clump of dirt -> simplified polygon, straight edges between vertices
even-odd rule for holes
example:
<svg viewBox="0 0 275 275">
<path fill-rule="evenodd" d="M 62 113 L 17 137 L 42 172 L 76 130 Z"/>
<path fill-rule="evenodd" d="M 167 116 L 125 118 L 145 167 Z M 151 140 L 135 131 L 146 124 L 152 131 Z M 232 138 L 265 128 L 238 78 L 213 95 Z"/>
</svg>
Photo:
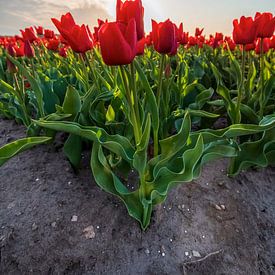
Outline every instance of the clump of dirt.
<svg viewBox="0 0 275 275">
<path fill-rule="evenodd" d="M 166 202 L 155 209 L 151 225 L 146 232 L 142 232 L 137 223 L 129 217 L 123 204 L 116 198 L 104 192 L 95 184 L 89 166 L 89 153 L 83 155 L 83 164 L 80 172 L 76 175 L 65 158 L 59 144 L 36 147 L 17 156 L 0 168 L 0 274 L 201 274 L 275 274 L 275 172 L 274 168 L 247 171 L 232 180 L 226 176 L 227 160 L 217 161 L 206 166 L 200 178 L 193 182 L 181 184 L 170 193 Z M 24 128 L 10 121 L 0 120 L 0 146 L 6 143 L 24 136 Z"/>
</svg>

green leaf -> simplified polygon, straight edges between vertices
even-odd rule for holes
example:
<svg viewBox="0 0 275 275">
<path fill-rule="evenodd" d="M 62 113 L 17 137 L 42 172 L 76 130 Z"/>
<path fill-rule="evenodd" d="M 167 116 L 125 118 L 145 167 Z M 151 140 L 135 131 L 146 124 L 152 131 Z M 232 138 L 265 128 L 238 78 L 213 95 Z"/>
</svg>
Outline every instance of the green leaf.
<svg viewBox="0 0 275 275">
<path fill-rule="evenodd" d="M 115 112 L 111 104 L 110 106 L 109 104 L 108 109 L 106 114 L 106 118 L 107 122 L 111 122 L 115 120 Z"/>
<path fill-rule="evenodd" d="M 40 121 L 35 121 L 36 125 L 57 131 L 61 131 L 76 135 L 91 141 L 96 141 L 107 149 L 121 157 L 132 164 L 133 156 L 135 152 L 134 148 L 130 142 L 127 138 L 119 135 L 110 135 L 103 129 L 98 127 L 94 127 L 82 126 L 75 122 L 70 122 L 66 121 L 62 122 L 54 122 L 42 120 L 38 120 Z"/>
<path fill-rule="evenodd" d="M 81 101 L 80 96 L 78 92 L 74 87 L 70 86 L 68 86 L 67 90 L 63 104 L 63 112 L 66 114 L 72 114 L 74 118 L 77 115 L 81 108 Z"/>
<path fill-rule="evenodd" d="M 30 73 L 21 63 L 11 56 L 9 55 L 7 55 L 11 62 L 15 64 L 18 68 L 20 72 L 24 75 L 30 84 L 35 94 L 39 111 L 40 118 L 41 116 L 42 118 L 45 114 L 44 112 L 43 93 L 40 86 L 39 86 L 37 81 Z"/>
<path fill-rule="evenodd" d="M 20 139 L 18 140 L 10 143 L 0 148 L 0 166 L 1 166 L 11 158 L 20 153 L 37 145 L 45 143 L 51 140 L 51 138 L 49 137 L 32 137 L 28 138 Z"/>
<path fill-rule="evenodd" d="M 63 149 L 65 154 L 75 169 L 77 169 L 78 168 L 81 161 L 82 145 L 82 138 L 76 135 L 71 134 L 66 141 Z"/>
</svg>

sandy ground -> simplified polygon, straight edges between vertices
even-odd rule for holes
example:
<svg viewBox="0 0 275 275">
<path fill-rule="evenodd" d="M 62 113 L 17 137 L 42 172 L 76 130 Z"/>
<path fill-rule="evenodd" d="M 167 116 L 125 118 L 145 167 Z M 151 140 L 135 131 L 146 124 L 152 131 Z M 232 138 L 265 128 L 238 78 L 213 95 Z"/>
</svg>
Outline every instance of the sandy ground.
<svg viewBox="0 0 275 275">
<path fill-rule="evenodd" d="M 123 204 L 116 198 L 102 191 L 95 183 L 88 165 L 90 155 L 84 154 L 82 167 L 78 175 L 74 173 L 64 156 L 59 143 L 34 148 L 17 156 L 0 168 L 0 274 L 185 274 L 211 275 L 232 274 L 275 274 L 275 169 L 249 170 L 230 180 L 226 175 L 227 160 L 218 161 L 205 166 L 202 175 L 198 180 L 180 185 L 170 193 L 166 202 L 155 210 L 151 224 L 146 232 L 142 232 L 136 222 L 129 217 Z M 24 135 L 24 129 L 10 121 L 0 120 L 0 146 Z"/>
</svg>

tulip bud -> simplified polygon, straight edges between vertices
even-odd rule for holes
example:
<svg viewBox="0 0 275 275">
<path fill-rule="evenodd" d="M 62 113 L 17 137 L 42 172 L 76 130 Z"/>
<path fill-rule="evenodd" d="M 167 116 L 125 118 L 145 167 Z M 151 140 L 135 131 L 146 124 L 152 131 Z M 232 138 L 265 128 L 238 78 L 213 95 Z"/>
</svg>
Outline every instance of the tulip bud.
<svg viewBox="0 0 275 275">
<path fill-rule="evenodd" d="M 67 48 L 65 47 L 63 47 L 59 49 L 59 55 L 65 58 L 67 57 Z"/>
<path fill-rule="evenodd" d="M 29 58 L 33 58 L 35 55 L 34 49 L 33 48 L 28 40 L 24 42 L 24 50 L 25 56 Z"/>
<path fill-rule="evenodd" d="M 170 78 L 171 74 L 171 66 L 169 62 L 166 66 L 164 73 L 165 73 L 165 76 L 168 80 Z"/>
<path fill-rule="evenodd" d="M 16 66 L 8 59 L 10 58 L 7 58 L 7 67 L 8 71 L 12 74 L 16 73 L 18 70 Z M 10 56 L 14 57 L 15 55 L 16 57 L 16 52 L 12 44 L 9 44 L 7 50 Z"/>
</svg>

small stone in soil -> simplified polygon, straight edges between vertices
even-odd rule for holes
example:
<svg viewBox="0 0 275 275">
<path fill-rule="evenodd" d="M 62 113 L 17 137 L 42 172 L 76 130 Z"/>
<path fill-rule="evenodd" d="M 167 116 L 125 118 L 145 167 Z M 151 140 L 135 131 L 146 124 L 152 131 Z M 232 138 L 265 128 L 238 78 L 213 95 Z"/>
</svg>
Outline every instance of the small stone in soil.
<svg viewBox="0 0 275 275">
<path fill-rule="evenodd" d="M 36 223 L 33 223 L 32 226 L 32 230 L 34 231 L 38 229 L 38 227 Z"/>
<path fill-rule="evenodd" d="M 78 218 L 78 216 L 74 215 L 73 215 L 71 219 L 72 222 L 77 222 Z"/>
<path fill-rule="evenodd" d="M 150 252 L 148 248 L 146 250 L 145 248 L 145 252 L 148 256 L 150 253 Z"/>
<path fill-rule="evenodd" d="M 185 252 L 185 256 L 189 256 L 189 252 Z"/>
<path fill-rule="evenodd" d="M 221 211 L 222 209 L 219 205 L 215 204 L 214 207 L 217 209 L 215 210 Z"/>
<path fill-rule="evenodd" d="M 197 251 L 193 250 L 192 252 L 193 256 L 198 258 L 201 257 L 200 253 Z"/>
<path fill-rule="evenodd" d="M 95 238 L 95 233 L 94 228 L 91 224 L 91 226 L 86 227 L 83 231 L 84 234 L 86 239 L 91 239 Z"/>
<path fill-rule="evenodd" d="M 13 209 L 11 208 L 15 207 L 15 202 L 10 203 L 7 207 L 7 209 Z"/>
<path fill-rule="evenodd" d="M 57 223 L 56 222 L 52 222 L 51 225 L 54 229 L 57 225 Z"/>
<path fill-rule="evenodd" d="M 225 205 L 221 205 L 219 206 L 223 209 L 221 210 L 226 210 L 226 209 Z"/>
<path fill-rule="evenodd" d="M 39 180 L 39 178 L 36 178 L 35 181 L 38 182 Z"/>
</svg>

